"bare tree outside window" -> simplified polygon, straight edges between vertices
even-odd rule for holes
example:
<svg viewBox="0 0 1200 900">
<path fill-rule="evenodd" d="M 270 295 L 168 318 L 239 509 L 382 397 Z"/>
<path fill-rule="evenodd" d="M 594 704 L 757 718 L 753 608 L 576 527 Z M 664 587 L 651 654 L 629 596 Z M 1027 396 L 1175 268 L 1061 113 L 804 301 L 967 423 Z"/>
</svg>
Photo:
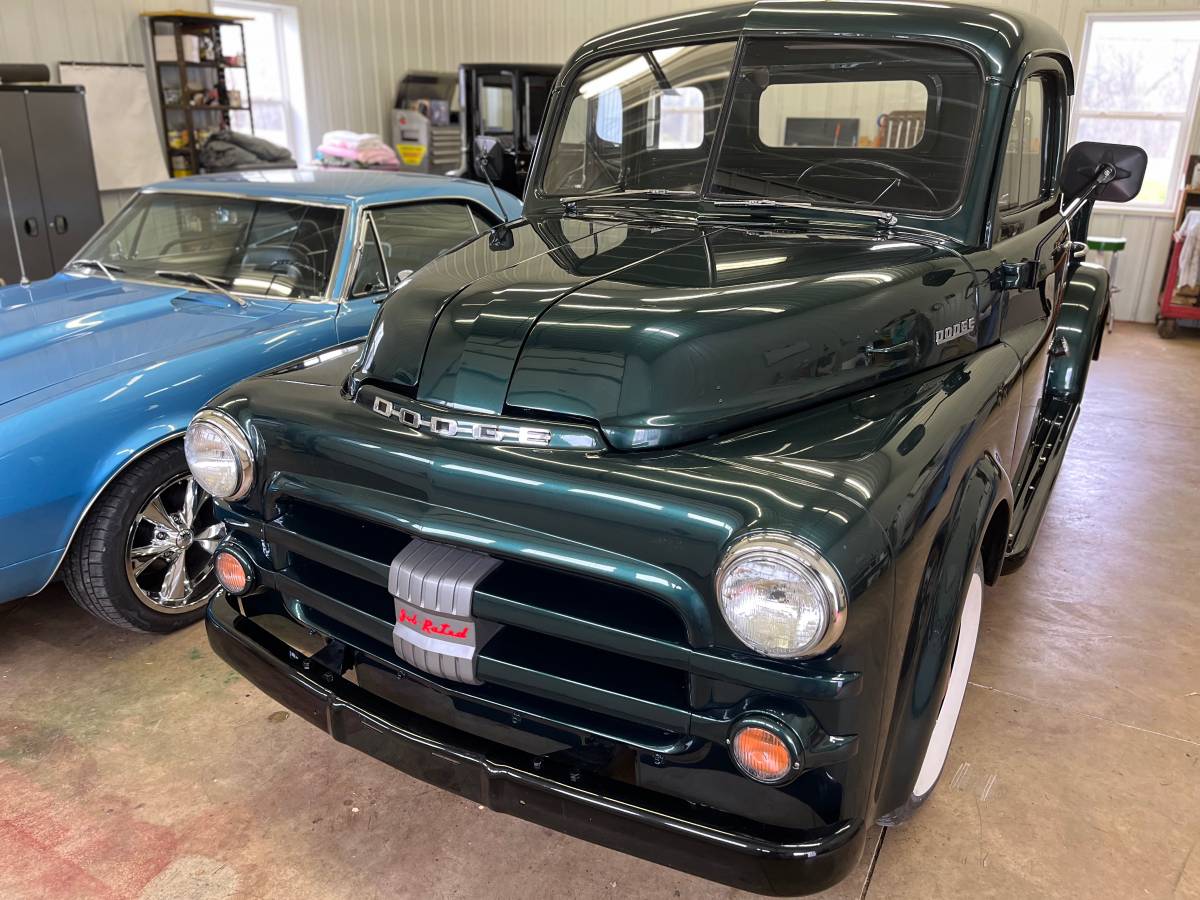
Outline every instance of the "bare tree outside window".
<svg viewBox="0 0 1200 900">
<path fill-rule="evenodd" d="M 1196 86 L 1200 70 L 1200 16 L 1158 16 L 1138 17 L 1089 15 L 1075 116 L 1074 139 L 1080 141 L 1102 141 L 1142 146 L 1150 158 L 1142 189 L 1134 204 L 1165 209 L 1173 205 L 1180 183 L 1186 143 L 1196 103 Z"/>
</svg>

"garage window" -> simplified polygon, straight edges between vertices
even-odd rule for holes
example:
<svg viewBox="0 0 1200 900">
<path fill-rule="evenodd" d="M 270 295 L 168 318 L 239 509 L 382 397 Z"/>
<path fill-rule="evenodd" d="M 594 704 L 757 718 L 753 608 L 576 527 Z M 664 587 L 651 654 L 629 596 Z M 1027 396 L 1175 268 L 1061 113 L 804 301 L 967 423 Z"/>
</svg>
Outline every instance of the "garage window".
<svg viewBox="0 0 1200 900">
<path fill-rule="evenodd" d="M 213 12 L 218 15 L 242 18 L 246 60 L 249 70 L 230 68 L 225 72 L 230 84 L 249 94 L 253 107 L 253 129 L 248 112 L 231 112 L 231 125 L 236 130 L 249 132 L 291 150 L 297 159 L 308 159 L 309 143 L 302 54 L 300 48 L 298 12 L 293 5 L 247 0 L 213 3 Z M 223 41 L 237 31 L 227 29 L 221 33 Z"/>
<path fill-rule="evenodd" d="M 1098 141 L 1137 145 L 1146 149 L 1149 160 L 1142 191 L 1132 203 L 1150 209 L 1172 209 L 1180 187 L 1186 147 L 1197 100 L 1197 82 L 1200 77 L 1200 15 L 1133 16 L 1112 14 L 1097 14 L 1088 16 L 1073 131 L 1073 141 Z"/>
</svg>

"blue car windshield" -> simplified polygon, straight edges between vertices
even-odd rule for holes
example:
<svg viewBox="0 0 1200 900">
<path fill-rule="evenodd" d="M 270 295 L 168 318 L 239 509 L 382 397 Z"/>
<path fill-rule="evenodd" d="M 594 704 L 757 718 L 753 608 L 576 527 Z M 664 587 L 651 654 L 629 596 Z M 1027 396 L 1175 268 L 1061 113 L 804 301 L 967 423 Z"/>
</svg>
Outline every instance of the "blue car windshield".
<svg viewBox="0 0 1200 900">
<path fill-rule="evenodd" d="M 184 273 L 205 278 L 235 293 L 284 299 L 314 299 L 324 295 L 336 261 L 344 214 L 342 209 L 308 204 L 164 192 L 141 193 L 76 255 L 81 267 L 99 263 L 116 276 L 179 283 L 180 278 L 165 277 L 156 273 Z"/>
</svg>

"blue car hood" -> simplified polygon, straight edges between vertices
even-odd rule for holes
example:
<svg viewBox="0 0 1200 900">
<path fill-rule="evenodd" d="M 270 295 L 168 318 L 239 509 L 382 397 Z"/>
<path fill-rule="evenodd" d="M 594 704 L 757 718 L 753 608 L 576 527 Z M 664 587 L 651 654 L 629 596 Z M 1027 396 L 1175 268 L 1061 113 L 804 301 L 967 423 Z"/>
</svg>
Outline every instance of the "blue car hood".
<svg viewBox="0 0 1200 900">
<path fill-rule="evenodd" d="M 222 298 L 174 287 L 59 274 L 42 282 L 0 289 L 0 405 L 93 371 L 99 378 L 117 371 L 187 354 L 192 350 L 268 328 L 285 307 L 269 303 L 251 303 L 245 308 L 233 308 Z"/>
</svg>

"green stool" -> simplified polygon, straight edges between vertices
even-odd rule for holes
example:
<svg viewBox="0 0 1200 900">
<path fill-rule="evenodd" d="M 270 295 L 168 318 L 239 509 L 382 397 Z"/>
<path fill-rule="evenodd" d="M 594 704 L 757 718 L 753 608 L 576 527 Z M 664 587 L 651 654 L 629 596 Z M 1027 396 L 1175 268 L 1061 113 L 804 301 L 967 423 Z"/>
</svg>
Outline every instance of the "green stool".
<svg viewBox="0 0 1200 900">
<path fill-rule="evenodd" d="M 1089 249 L 1101 253 L 1109 253 L 1109 259 L 1106 267 L 1109 272 L 1113 295 L 1121 290 L 1116 286 L 1117 281 L 1118 253 L 1126 247 L 1126 238 L 1122 236 L 1089 236 L 1086 242 Z M 1113 329 L 1114 321 L 1113 307 L 1110 302 L 1107 320 L 1107 330 L 1111 333 Z"/>
</svg>

